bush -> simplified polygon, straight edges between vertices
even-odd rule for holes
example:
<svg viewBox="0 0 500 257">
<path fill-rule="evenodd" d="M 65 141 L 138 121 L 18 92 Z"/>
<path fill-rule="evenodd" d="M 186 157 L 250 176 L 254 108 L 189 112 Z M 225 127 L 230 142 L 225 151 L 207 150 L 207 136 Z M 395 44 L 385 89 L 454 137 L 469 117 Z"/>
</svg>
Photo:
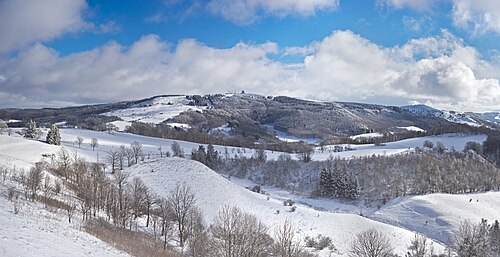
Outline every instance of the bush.
<svg viewBox="0 0 500 257">
<path fill-rule="evenodd" d="M 330 250 L 336 250 L 335 246 L 334 246 L 331 238 L 327 236 L 324 236 L 320 234 L 319 234 L 315 237 L 311 237 L 307 236 L 305 239 L 306 248 L 307 247 L 313 248 L 317 250 L 322 250 L 326 248 Z"/>
<path fill-rule="evenodd" d="M 283 205 L 286 206 L 292 206 L 296 203 L 291 199 L 286 199 L 288 200 L 283 201 Z"/>
</svg>

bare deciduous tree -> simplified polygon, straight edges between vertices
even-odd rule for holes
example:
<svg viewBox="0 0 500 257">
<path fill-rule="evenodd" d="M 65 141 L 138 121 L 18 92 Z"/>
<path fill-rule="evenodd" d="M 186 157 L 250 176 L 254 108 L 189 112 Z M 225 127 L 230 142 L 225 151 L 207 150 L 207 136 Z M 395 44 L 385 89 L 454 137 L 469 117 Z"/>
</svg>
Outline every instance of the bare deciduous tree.
<svg viewBox="0 0 500 257">
<path fill-rule="evenodd" d="M 7 123 L 3 120 L 0 119 L 0 135 L 2 135 L 4 131 L 5 131 L 9 128 L 8 127 Z"/>
<path fill-rule="evenodd" d="M 118 165 L 119 165 L 120 157 L 120 152 L 111 149 L 106 157 L 106 161 L 111 167 L 111 173 L 114 174 Z"/>
<path fill-rule="evenodd" d="M 490 240 L 489 226 L 484 218 L 480 223 L 476 224 L 466 220 L 462 222 L 454 234 L 454 243 L 455 249 L 459 257 L 474 257 L 478 256 L 485 257 L 491 257 L 492 255 Z"/>
<path fill-rule="evenodd" d="M 173 154 L 174 157 L 179 157 L 183 158 L 184 156 L 184 152 L 182 148 L 178 143 L 174 141 L 171 145 L 171 150 Z"/>
<path fill-rule="evenodd" d="M 98 139 L 96 138 L 92 138 L 90 143 L 90 147 L 91 145 L 93 152 L 95 149 L 98 145 Z"/>
<path fill-rule="evenodd" d="M 411 242 L 408 248 L 409 252 L 408 251 L 407 257 L 424 257 L 428 256 L 430 249 L 428 249 L 428 244 L 427 239 L 425 236 L 416 234 L 414 238 Z"/>
<path fill-rule="evenodd" d="M 387 237 L 382 234 L 374 229 L 371 229 L 358 234 L 356 240 L 351 243 L 351 248 L 348 256 L 355 257 L 391 257 L 393 249 Z"/>
<path fill-rule="evenodd" d="M 39 165 L 35 165 L 35 166 L 31 168 L 26 177 L 26 186 L 29 190 L 29 194 L 31 199 L 34 200 L 36 197 L 38 190 L 40 190 L 42 186 L 43 174 L 43 170 L 41 166 Z"/>
<path fill-rule="evenodd" d="M 131 204 L 133 217 L 134 219 L 146 213 L 146 194 L 148 190 L 147 186 L 146 186 L 140 178 L 136 177 L 134 177 L 131 183 Z"/>
<path fill-rule="evenodd" d="M 183 184 L 177 183 L 175 188 L 168 197 L 173 219 L 174 219 L 177 225 L 178 233 L 178 237 L 180 248 L 184 247 L 184 244 L 187 238 L 188 231 L 189 215 L 196 203 L 196 198 L 189 187 L 184 183 Z"/>
<path fill-rule="evenodd" d="M 204 223 L 202 213 L 200 209 L 195 206 L 190 213 L 189 222 L 188 249 L 188 253 L 190 257 L 205 257 L 211 255 L 210 250 L 210 239 Z"/>
<path fill-rule="evenodd" d="M 79 136 L 77 137 L 75 142 L 77 143 L 79 148 L 81 148 L 81 144 L 83 143 L 84 139 L 81 137 Z"/>
<path fill-rule="evenodd" d="M 135 163 L 138 163 L 139 157 L 140 156 L 142 152 L 141 147 L 142 149 L 142 144 L 137 141 L 135 141 L 130 144 L 133 154 L 135 161 Z"/>
<path fill-rule="evenodd" d="M 269 256 L 273 239 L 267 234 L 267 227 L 253 215 L 242 212 L 239 208 L 235 207 L 224 206 L 216 217 L 211 228 L 211 233 L 213 237 L 215 256 L 232 257 L 238 256 L 255 257 L 260 257 Z"/>
<path fill-rule="evenodd" d="M 275 237 L 275 244 L 273 248 L 273 251 L 276 257 L 299 257 L 302 251 L 299 242 L 295 240 L 295 227 L 289 219 L 285 219 L 285 220 L 277 229 L 276 227 L 274 235 Z"/>
</svg>

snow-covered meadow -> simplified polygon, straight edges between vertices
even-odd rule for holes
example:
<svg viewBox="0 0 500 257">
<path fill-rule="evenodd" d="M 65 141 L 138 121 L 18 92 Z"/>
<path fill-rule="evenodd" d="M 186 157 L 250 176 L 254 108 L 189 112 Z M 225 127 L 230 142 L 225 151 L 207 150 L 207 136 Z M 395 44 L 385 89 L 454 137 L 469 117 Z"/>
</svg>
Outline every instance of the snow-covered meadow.
<svg viewBox="0 0 500 257">
<path fill-rule="evenodd" d="M 61 129 L 62 143 L 63 147 L 90 161 L 102 160 L 111 149 L 117 149 L 122 145 L 128 146 L 133 141 L 140 142 L 147 157 L 145 161 L 126 170 L 134 177 L 139 177 L 158 195 L 165 196 L 175 187 L 176 183 L 183 182 L 190 186 L 197 197 L 197 205 L 203 209 L 206 222 L 210 223 L 223 205 L 235 205 L 247 212 L 254 214 L 273 230 L 285 218 L 289 218 L 296 226 L 299 237 L 322 235 L 331 237 L 338 251 L 331 256 L 345 256 L 356 234 L 373 227 L 388 236 L 398 253 L 402 254 L 406 252 L 408 244 L 417 232 L 444 243 L 463 218 L 478 221 L 484 217 L 491 221 L 499 217 L 500 193 L 492 192 L 482 194 L 448 195 L 437 194 L 400 198 L 391 201 L 379 210 L 370 209 L 325 199 L 312 199 L 271 188 L 267 189 L 269 196 L 251 192 L 242 186 L 246 182 L 226 178 L 216 173 L 200 163 L 180 158 L 156 158 L 161 145 L 163 153 L 169 149 L 174 140 L 153 138 L 118 132 L 109 133 L 75 129 Z M 77 256 L 126 256 L 97 239 L 79 230 L 78 226 L 68 225 L 63 214 L 52 213 L 42 209 L 40 205 L 35 203 L 22 205 L 20 214 L 14 214 L 12 204 L 4 196 L 0 200 L 1 214 L 0 221 L 2 238 L 0 242 L 0 252 L 4 256 L 28 256 L 38 248 L 40 256 L 63 256 L 70 251 Z M 446 147 L 461 150 L 467 141 L 484 141 L 486 137 L 482 135 L 449 134 L 440 136 L 408 139 L 379 146 L 371 145 L 349 145 L 355 150 L 343 152 L 332 152 L 333 146 L 326 146 L 323 152 L 317 147 L 312 160 L 323 160 L 331 157 L 349 158 L 377 154 L 383 155 L 398 154 L 422 146 L 424 141 L 443 142 Z M 14 166 L 18 169 L 26 169 L 45 156 L 58 153 L 60 147 L 16 136 L 0 135 L 0 162 L 10 167 Z M 250 149 L 227 147 L 230 155 L 238 153 L 250 157 L 254 152 Z M 200 144 L 178 141 L 187 155 Z M 293 212 L 281 202 L 288 197 L 297 201 L 297 209 Z M 89 144 L 92 138 L 98 139 L 99 144 L 93 152 Z M 268 158 L 276 158 L 283 153 L 267 151 Z M 224 156 L 225 146 L 214 146 Z M 437 251 L 445 249 L 435 241 L 434 246 Z M 80 148 L 76 142 L 77 137 L 84 138 Z M 321 256 L 330 256 L 329 249 L 321 252 Z M 51 243 L 53 239 L 63 243 L 57 244 Z M 3 195 L 7 189 L 1 185 Z M 38 240 L 27 240 L 32 237 Z"/>
</svg>

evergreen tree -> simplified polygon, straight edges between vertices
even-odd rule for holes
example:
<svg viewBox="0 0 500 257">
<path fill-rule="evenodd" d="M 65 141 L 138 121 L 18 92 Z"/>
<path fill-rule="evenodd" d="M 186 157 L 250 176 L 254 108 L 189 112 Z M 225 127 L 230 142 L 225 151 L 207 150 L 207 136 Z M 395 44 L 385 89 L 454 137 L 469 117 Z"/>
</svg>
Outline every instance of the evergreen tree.
<svg viewBox="0 0 500 257">
<path fill-rule="evenodd" d="M 207 146 L 206 157 L 206 165 L 212 169 L 214 170 L 218 168 L 217 167 L 219 163 L 219 159 L 218 152 L 217 152 L 212 144 L 210 144 Z"/>
<path fill-rule="evenodd" d="M 35 121 L 31 120 L 23 131 L 23 136 L 27 138 L 34 139 L 38 139 L 40 135 L 40 131 L 38 129 Z"/>
<path fill-rule="evenodd" d="M 55 124 L 52 124 L 48 133 L 47 134 L 46 140 L 48 144 L 56 145 L 60 145 L 61 143 L 61 138 L 60 134 L 59 129 Z"/>
<path fill-rule="evenodd" d="M 490 238 L 491 244 L 490 242 L 492 252 L 494 257 L 499 257 L 500 255 L 500 225 L 498 220 L 496 220 L 494 224 L 491 226 L 490 231 Z"/>
<path fill-rule="evenodd" d="M 330 171 L 328 169 L 324 168 L 323 169 L 320 174 L 319 188 L 319 192 L 321 196 L 324 196 L 329 197 L 333 196 L 332 185 L 332 175 Z"/>
</svg>

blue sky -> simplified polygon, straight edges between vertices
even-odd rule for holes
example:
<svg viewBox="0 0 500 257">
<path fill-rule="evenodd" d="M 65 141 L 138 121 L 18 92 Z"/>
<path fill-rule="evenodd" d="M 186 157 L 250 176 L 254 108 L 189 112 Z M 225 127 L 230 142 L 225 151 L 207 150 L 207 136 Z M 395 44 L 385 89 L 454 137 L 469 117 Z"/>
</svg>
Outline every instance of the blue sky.
<svg viewBox="0 0 500 257">
<path fill-rule="evenodd" d="M 32 107 L 61 106 L 135 99 L 158 94 L 200 94 L 247 91 L 261 94 L 286 95 L 328 101 L 352 101 L 394 105 L 424 103 L 435 107 L 463 111 L 500 111 L 500 5 L 492 0 L 362 0 L 358 1 L 334 0 L 184 0 L 119 1 L 75 0 L 2 0 L 0 6 L 0 107 Z"/>
</svg>

